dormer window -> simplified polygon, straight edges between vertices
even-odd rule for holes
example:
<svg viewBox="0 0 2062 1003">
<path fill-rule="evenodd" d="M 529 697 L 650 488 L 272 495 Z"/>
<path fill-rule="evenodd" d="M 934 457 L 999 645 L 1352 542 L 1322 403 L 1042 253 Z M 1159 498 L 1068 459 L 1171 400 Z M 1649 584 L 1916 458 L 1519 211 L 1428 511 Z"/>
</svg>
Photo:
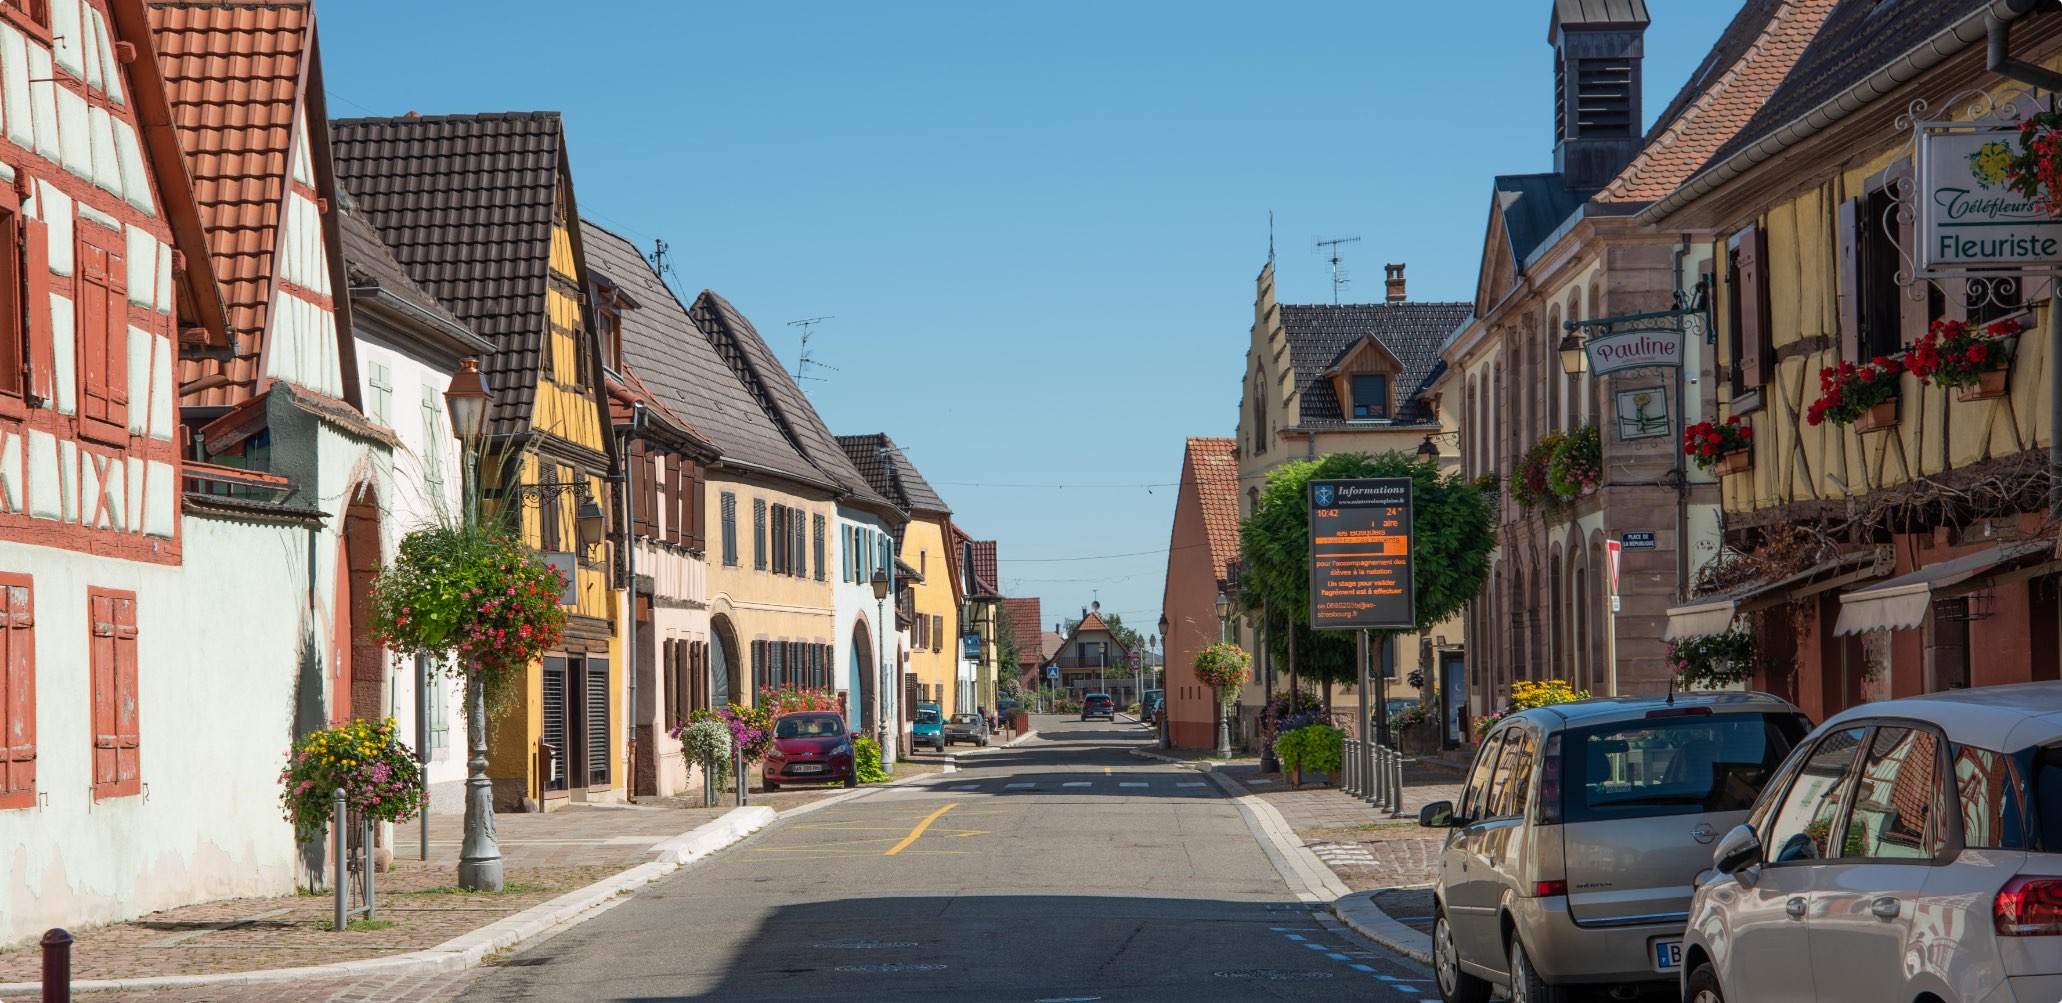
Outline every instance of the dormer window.
<svg viewBox="0 0 2062 1003">
<path fill-rule="evenodd" d="M 1354 375 L 1350 381 L 1352 396 L 1352 416 L 1355 420 L 1386 419 L 1390 418 L 1389 378 L 1385 375 Z"/>
</svg>

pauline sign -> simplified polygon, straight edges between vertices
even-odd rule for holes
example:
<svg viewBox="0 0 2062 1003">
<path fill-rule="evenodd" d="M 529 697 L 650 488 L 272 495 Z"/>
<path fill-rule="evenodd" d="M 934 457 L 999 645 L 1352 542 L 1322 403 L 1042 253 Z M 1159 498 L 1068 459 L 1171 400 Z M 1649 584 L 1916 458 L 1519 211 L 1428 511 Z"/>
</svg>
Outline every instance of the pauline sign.
<svg viewBox="0 0 2062 1003">
<path fill-rule="evenodd" d="M 1669 330 L 1642 330 L 1618 332 L 1589 338 L 1583 343 L 1590 371 L 1596 376 L 1631 369 L 1678 367 L 1682 364 L 1683 343 L 1680 332 Z"/>
<path fill-rule="evenodd" d="M 2019 137 L 2016 126 L 1998 129 L 1927 130 L 1920 134 L 1917 172 L 1920 237 L 1917 248 L 1919 271 L 2045 266 L 2062 263 L 2062 220 L 2007 186 L 2006 171 Z"/>
</svg>

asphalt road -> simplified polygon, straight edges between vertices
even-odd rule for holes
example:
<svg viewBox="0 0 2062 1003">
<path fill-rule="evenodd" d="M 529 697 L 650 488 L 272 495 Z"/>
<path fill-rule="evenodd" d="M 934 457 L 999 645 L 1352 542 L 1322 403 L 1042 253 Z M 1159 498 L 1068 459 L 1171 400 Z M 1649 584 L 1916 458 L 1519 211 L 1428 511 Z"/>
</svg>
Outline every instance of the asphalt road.
<svg viewBox="0 0 2062 1003">
<path fill-rule="evenodd" d="M 977 999 L 1014 1001 L 1431 1000 L 1438 996 L 1425 970 L 1355 937 L 1299 899 L 1270 861 L 1237 803 L 1198 772 L 1132 757 L 1150 738 L 1134 725 L 1038 719 L 1039 737 L 1014 749 L 960 750 L 960 771 L 892 787 L 778 823 L 743 843 L 662 880 L 608 911 L 496 967 L 460 998 L 477 1003 L 530 1001 L 833 1000 Z"/>
</svg>

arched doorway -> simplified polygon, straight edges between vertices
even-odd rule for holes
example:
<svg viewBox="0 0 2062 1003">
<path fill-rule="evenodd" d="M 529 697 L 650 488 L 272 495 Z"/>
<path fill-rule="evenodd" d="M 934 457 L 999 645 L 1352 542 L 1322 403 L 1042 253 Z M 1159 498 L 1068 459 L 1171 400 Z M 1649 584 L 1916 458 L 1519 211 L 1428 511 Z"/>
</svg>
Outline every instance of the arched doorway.
<svg viewBox="0 0 2062 1003">
<path fill-rule="evenodd" d="M 722 706 L 733 702 L 740 689 L 735 673 L 739 664 L 735 631 L 727 616 L 719 614 L 711 619 L 711 642 L 709 646 L 709 664 L 711 695 L 711 706 Z"/>
<path fill-rule="evenodd" d="M 330 719 L 333 724 L 356 718 L 377 719 L 389 714 L 386 660 L 382 646 L 371 636 L 369 601 L 371 587 L 382 562 L 380 510 L 372 485 L 362 484 L 345 510 L 338 546 L 333 644 Z"/>
<path fill-rule="evenodd" d="M 874 653 L 867 621 L 862 616 L 855 621 L 851 643 L 849 691 L 856 702 L 858 713 L 849 718 L 865 733 L 873 735 L 878 715 L 878 702 L 874 696 L 876 690 L 873 680 Z"/>
</svg>

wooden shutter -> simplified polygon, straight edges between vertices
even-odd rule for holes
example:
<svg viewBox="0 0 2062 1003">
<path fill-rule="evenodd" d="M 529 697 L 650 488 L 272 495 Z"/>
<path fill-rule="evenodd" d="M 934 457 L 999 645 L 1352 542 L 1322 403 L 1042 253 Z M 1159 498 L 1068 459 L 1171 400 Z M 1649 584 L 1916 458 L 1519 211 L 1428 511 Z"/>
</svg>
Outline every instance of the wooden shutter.
<svg viewBox="0 0 2062 1003">
<path fill-rule="evenodd" d="M 933 614 L 930 634 L 931 648 L 933 652 L 942 651 L 944 639 L 944 620 L 942 615 Z"/>
<path fill-rule="evenodd" d="M 683 524 L 690 534 L 688 546 L 698 552 L 706 551 L 706 523 L 705 514 L 706 470 L 700 462 L 692 462 L 692 482 L 689 491 L 682 501 Z"/>
<path fill-rule="evenodd" d="M 632 474 L 630 481 L 632 496 L 633 534 L 649 538 L 654 536 L 653 516 L 656 498 L 651 452 L 645 442 L 639 441 L 632 444 L 630 459 Z"/>
<path fill-rule="evenodd" d="M 667 481 L 667 503 L 665 507 L 666 529 L 666 538 L 669 543 L 681 545 L 687 541 L 683 532 L 684 522 L 681 513 L 680 501 L 684 493 L 682 459 L 678 454 L 668 454 L 665 461 Z"/>
<path fill-rule="evenodd" d="M 586 660 L 585 738 L 586 780 L 589 786 L 599 787 L 609 785 L 613 758 L 610 754 L 610 684 L 607 659 L 591 657 Z"/>
<path fill-rule="evenodd" d="M 51 274 L 49 265 L 47 224 L 40 220 L 22 217 L 18 231 L 21 245 L 24 333 L 28 343 L 29 393 L 45 402 L 55 401 L 54 337 L 51 314 Z"/>
<path fill-rule="evenodd" d="M 754 689 L 762 688 L 767 685 L 768 675 L 768 642 L 760 640 L 752 642 L 752 661 Z"/>
<path fill-rule="evenodd" d="M 813 548 L 815 566 L 814 575 L 816 581 L 827 581 L 827 570 L 826 566 L 827 528 L 825 518 L 820 514 L 814 514 L 812 518 Z"/>
<path fill-rule="evenodd" d="M 126 269 L 120 235 L 89 224 L 79 227 L 75 290 L 80 392 L 80 413 L 87 423 L 84 429 L 107 441 L 127 441 L 127 324 Z"/>
<path fill-rule="evenodd" d="M 754 499 L 754 570 L 767 570 L 766 502 L 762 499 Z"/>
<path fill-rule="evenodd" d="M 560 507 L 563 500 L 558 496 L 547 496 L 541 499 L 539 510 L 539 550 L 549 552 L 556 552 L 560 550 Z M 549 467 L 552 480 L 563 480 L 556 467 Z"/>
<path fill-rule="evenodd" d="M 1741 286 L 1739 298 L 1741 313 L 1739 328 L 1742 338 L 1740 354 L 1742 372 L 1738 382 L 1742 388 L 1758 388 L 1765 382 L 1765 365 L 1769 356 L 1769 312 L 1764 234 L 1756 223 L 1740 233 L 1738 243 L 1738 273 Z"/>
<path fill-rule="evenodd" d="M 1861 357 L 1863 300 L 1862 255 L 1865 199 L 1859 197 L 1846 200 L 1839 205 L 1837 224 L 1839 282 L 1838 303 L 1841 359 L 1858 362 Z"/>
<path fill-rule="evenodd" d="M 0 625 L 0 687 L 0 809 L 33 807 L 36 775 L 36 747 L 34 625 L 30 579 L 20 576 L 0 576 L 0 592 L 4 592 L 4 606 L 0 606 L 0 616 L 4 616 L 4 625 Z"/>
<path fill-rule="evenodd" d="M 136 794 L 140 791 L 139 751 L 140 735 L 137 699 L 136 631 L 133 595 L 95 590 L 89 593 L 90 655 L 93 690 L 93 770 L 95 799 Z"/>
<path fill-rule="evenodd" d="M 551 747 L 555 754 L 550 757 L 551 765 L 545 779 L 544 787 L 548 790 L 564 790 L 568 758 L 571 754 L 567 741 L 566 659 L 562 656 L 548 656 L 543 659 L 541 694 L 542 711 L 541 744 Z"/>
</svg>

